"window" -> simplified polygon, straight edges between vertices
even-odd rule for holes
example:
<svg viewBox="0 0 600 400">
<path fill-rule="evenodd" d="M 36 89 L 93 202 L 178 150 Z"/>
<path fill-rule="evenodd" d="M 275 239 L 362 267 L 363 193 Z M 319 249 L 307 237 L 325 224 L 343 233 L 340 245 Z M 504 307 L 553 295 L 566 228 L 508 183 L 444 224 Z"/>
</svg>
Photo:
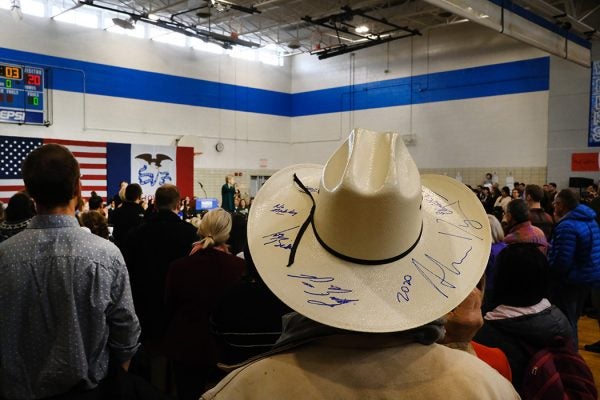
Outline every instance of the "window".
<svg viewBox="0 0 600 400">
<path fill-rule="evenodd" d="M 187 38 L 185 35 L 161 29 L 161 32 L 156 35 L 152 36 L 152 32 L 150 38 L 150 39 L 158 42 L 165 43 L 173 45 L 182 47 L 186 45 Z"/>
<path fill-rule="evenodd" d="M 241 46 L 234 46 L 228 53 L 231 57 L 245 60 L 250 61 L 255 61 L 257 55 L 255 50 L 245 48 Z"/>
<path fill-rule="evenodd" d="M 283 64 L 283 59 L 280 55 L 275 52 L 270 51 L 258 50 L 259 56 L 258 60 L 259 59 L 262 63 L 275 66 L 282 66 Z"/>
<path fill-rule="evenodd" d="M 99 28 L 99 18 L 98 13 L 86 11 L 86 10 L 77 9 L 68 11 L 61 14 L 61 12 L 66 10 L 62 10 L 55 6 L 52 6 L 52 15 L 56 15 L 53 20 L 57 21 L 75 24 L 86 27 L 91 28 Z"/>
<path fill-rule="evenodd" d="M 206 42 L 200 39 L 196 38 L 191 38 L 190 41 L 191 47 L 196 50 L 203 51 L 215 54 L 224 54 L 224 50 L 221 46 L 214 43 Z"/>
<path fill-rule="evenodd" d="M 66 0 L 0 0 L 0 9 L 10 10 L 14 2 L 21 5 L 21 13 L 38 17 L 53 16 L 54 21 L 74 24 L 89 28 L 100 28 L 110 32 L 138 38 L 148 38 L 158 42 L 165 43 L 180 47 L 189 46 L 196 50 L 222 55 L 227 54 L 232 57 L 249 61 L 258 61 L 269 65 L 280 66 L 284 65 L 282 56 L 278 51 L 276 46 L 272 44 L 260 49 L 252 49 L 241 46 L 234 46 L 226 51 L 221 43 L 215 43 L 201 39 L 189 37 L 173 31 L 140 22 L 136 23 L 134 29 L 124 29 L 114 24 L 113 18 L 128 19 L 127 15 L 96 9 L 85 6 L 77 8 L 72 7 L 77 3 Z"/>
<path fill-rule="evenodd" d="M 39 17 L 44 17 L 45 15 L 46 8 L 44 3 L 36 1 L 21 1 L 21 11 L 25 14 L 34 16 Z"/>
</svg>

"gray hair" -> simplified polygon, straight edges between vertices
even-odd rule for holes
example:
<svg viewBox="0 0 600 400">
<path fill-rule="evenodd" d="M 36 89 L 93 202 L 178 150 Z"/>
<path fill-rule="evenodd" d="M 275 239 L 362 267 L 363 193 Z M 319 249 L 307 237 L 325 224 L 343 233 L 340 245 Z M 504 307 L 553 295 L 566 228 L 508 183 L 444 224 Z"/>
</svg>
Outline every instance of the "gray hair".
<svg viewBox="0 0 600 400">
<path fill-rule="evenodd" d="M 498 243 L 503 241 L 504 239 L 504 233 L 501 224 L 495 216 L 493 215 L 488 214 L 488 217 L 490 224 L 492 238 L 492 242 L 494 243 Z"/>
</svg>

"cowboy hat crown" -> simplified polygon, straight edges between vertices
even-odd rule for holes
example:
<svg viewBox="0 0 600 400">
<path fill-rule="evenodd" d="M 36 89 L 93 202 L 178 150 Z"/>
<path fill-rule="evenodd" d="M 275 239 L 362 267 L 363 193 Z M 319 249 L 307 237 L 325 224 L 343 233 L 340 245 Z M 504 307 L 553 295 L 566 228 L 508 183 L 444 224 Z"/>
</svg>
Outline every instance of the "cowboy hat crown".
<svg viewBox="0 0 600 400">
<path fill-rule="evenodd" d="M 336 252 L 352 259 L 372 261 L 392 259 L 407 251 L 416 243 L 421 233 L 422 219 L 420 207 L 422 198 L 419 172 L 399 135 L 391 132 L 379 133 L 360 129 L 352 132 L 349 138 L 332 156 L 324 167 L 314 218 L 315 230 L 325 244 Z"/>
</svg>

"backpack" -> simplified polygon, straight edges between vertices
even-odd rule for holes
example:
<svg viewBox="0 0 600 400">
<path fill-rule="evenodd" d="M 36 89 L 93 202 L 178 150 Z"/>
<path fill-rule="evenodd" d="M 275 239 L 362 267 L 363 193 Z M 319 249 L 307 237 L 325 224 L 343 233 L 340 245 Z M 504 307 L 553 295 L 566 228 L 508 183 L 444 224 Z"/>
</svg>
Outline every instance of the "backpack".
<svg viewBox="0 0 600 400">
<path fill-rule="evenodd" d="M 591 370 L 576 350 L 572 342 L 561 337 L 557 336 L 545 347 L 537 351 L 531 352 L 529 345 L 524 345 L 532 354 L 526 369 L 522 385 L 521 394 L 523 400 L 596 400 L 598 395 Z"/>
</svg>

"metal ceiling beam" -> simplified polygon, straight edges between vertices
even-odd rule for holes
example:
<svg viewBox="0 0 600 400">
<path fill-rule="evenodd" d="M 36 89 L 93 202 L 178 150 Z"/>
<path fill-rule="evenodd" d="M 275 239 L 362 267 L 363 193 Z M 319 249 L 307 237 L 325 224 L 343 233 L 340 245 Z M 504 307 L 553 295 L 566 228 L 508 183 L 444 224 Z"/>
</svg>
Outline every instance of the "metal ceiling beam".
<svg viewBox="0 0 600 400">
<path fill-rule="evenodd" d="M 392 37 L 381 39 L 377 39 L 369 41 L 369 42 L 351 45 L 341 45 L 311 52 L 312 55 L 317 55 L 319 60 L 321 60 L 348 53 L 360 50 L 382 44 L 397 40 L 404 38 L 415 36 L 414 34 L 407 34 L 405 35 Z"/>
<path fill-rule="evenodd" d="M 225 48 L 229 48 L 233 45 L 239 45 L 251 48 L 257 48 L 261 46 L 253 42 L 231 37 L 226 35 L 219 34 L 215 32 L 187 25 L 180 22 L 161 19 L 155 21 L 148 18 L 148 15 L 133 13 L 94 3 L 94 0 L 80 0 L 80 4 L 118 13 L 128 15 L 134 21 L 139 21 L 185 35 L 189 37 L 194 37 L 206 41 L 210 41 L 221 45 Z"/>
<path fill-rule="evenodd" d="M 581 22 L 593 14 L 597 11 L 600 10 L 600 4 L 599 4 L 587 12 L 582 16 L 579 17 L 578 21 Z"/>
<path fill-rule="evenodd" d="M 70 11 L 80 8 L 83 5 L 80 3 L 76 3 L 75 5 L 60 12 L 59 13 L 52 16 L 49 18 L 53 19 Z"/>
<path fill-rule="evenodd" d="M 389 22 L 387 19 L 374 17 L 367 14 L 368 11 L 373 11 L 374 8 L 353 9 L 347 6 L 342 7 L 342 12 L 314 19 L 309 16 L 302 17 L 303 21 L 335 31 L 340 43 L 326 48 L 311 52 L 311 54 L 318 55 L 318 59 L 324 59 L 335 56 L 381 44 L 403 38 L 422 34 L 417 30 L 402 26 Z M 375 32 L 365 35 L 346 29 L 353 26 L 348 23 L 353 17 L 357 15 L 371 20 L 388 27 L 393 28 L 382 31 Z M 356 37 L 360 43 L 347 45 L 341 43 L 340 33 Z M 399 31 L 408 33 L 398 36 L 394 36 L 394 33 Z"/>
<path fill-rule="evenodd" d="M 558 21 L 565 22 L 569 22 L 572 28 L 581 33 L 594 32 L 595 30 L 594 28 L 586 24 L 579 21 L 579 20 L 569 13 L 557 8 L 543 0 L 527 0 L 526 4 L 531 8 L 548 16 L 553 18 Z"/>
<path fill-rule="evenodd" d="M 346 10 L 351 11 L 355 14 L 353 15 L 358 15 L 370 20 L 395 28 L 395 30 L 401 30 L 416 35 L 420 34 L 418 30 L 415 30 L 408 27 L 402 26 L 397 25 L 388 21 L 387 19 L 383 18 L 377 18 L 369 15 L 363 10 L 353 10 L 346 6 L 342 9 Z"/>
<path fill-rule="evenodd" d="M 509 8 L 502 7 L 494 2 L 486 0 L 425 0 L 431 3 L 463 17 L 473 22 L 490 28 L 511 37 L 550 53 L 577 63 L 584 66 L 589 67 L 591 59 L 590 49 L 569 31 L 566 26 L 556 31 L 515 13 Z M 553 7 L 540 0 L 529 0 L 528 4 L 535 3 L 545 4 L 545 7 Z M 509 6 L 513 6 L 513 2 L 509 2 Z"/>
</svg>

